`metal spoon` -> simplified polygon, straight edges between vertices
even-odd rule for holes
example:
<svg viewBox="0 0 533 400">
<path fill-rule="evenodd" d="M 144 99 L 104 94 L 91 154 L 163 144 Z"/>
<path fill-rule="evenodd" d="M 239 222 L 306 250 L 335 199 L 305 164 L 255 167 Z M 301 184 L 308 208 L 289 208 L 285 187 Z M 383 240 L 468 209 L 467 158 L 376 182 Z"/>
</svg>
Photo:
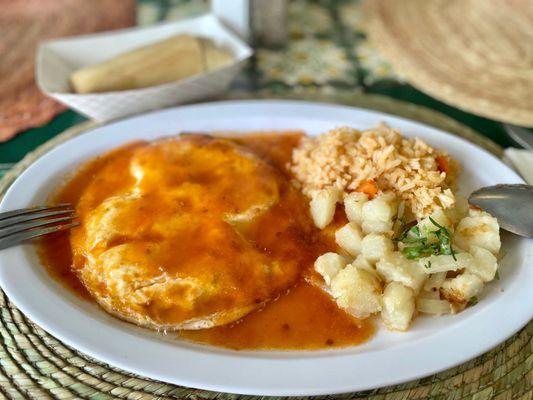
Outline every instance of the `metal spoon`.
<svg viewBox="0 0 533 400">
<path fill-rule="evenodd" d="M 475 191 L 470 195 L 469 200 L 470 203 L 481 208 L 497 218 L 500 226 L 506 230 L 521 236 L 529 237 L 533 237 L 533 186 L 524 184 L 501 184 L 495 186 L 485 187 Z"/>
</svg>

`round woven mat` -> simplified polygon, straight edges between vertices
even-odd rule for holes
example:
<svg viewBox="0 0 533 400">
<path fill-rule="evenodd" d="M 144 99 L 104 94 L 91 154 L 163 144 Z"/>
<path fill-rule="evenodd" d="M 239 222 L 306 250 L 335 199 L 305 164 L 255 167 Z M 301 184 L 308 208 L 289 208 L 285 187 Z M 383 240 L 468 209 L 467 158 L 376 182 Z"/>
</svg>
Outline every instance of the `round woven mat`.
<svg viewBox="0 0 533 400">
<path fill-rule="evenodd" d="M 211 392 L 181 387 L 151 380 L 127 373 L 92 359 L 63 344 L 31 322 L 0 291 L 0 398 L 41 399 L 47 398 L 68 399 L 103 399 L 118 398 L 142 400 L 147 399 L 253 399 L 254 397 Z M 465 398 L 486 399 L 495 397 L 503 399 L 531 399 L 531 390 L 533 379 L 533 351 L 532 347 L 533 323 L 530 322 L 526 327 L 496 348 L 481 356 L 457 367 L 432 376 L 407 383 L 368 391 L 341 395 L 320 397 L 331 399 L 424 399 L 428 398 L 459 399 Z M 358 96 L 353 95 L 319 96 L 315 94 L 309 96 L 301 95 L 292 98 L 341 103 L 366 108 L 375 109 L 426 123 L 468 139 L 499 156 L 502 150 L 494 143 L 468 128 L 441 114 L 421 107 L 378 96 Z M 95 127 L 94 123 L 86 122 L 69 129 L 29 154 L 0 180 L 0 198 L 10 185 L 34 160 L 60 143 Z M 498 329 L 496 324 L 488 329 Z M 397 364 L 401 368 L 401 359 Z"/>
<path fill-rule="evenodd" d="M 476 114 L 490 118 L 526 126 L 533 126 L 533 1 L 526 0 L 366 0 L 364 4 L 368 33 L 371 39 L 392 64 L 397 72 L 418 88 L 443 101 Z"/>
</svg>

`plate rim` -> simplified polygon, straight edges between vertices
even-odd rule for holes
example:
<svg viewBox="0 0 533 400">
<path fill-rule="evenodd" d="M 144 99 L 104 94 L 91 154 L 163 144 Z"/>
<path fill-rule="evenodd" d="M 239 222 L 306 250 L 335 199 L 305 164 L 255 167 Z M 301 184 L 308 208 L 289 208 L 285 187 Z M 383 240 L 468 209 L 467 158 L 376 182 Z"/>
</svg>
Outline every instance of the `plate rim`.
<svg viewBox="0 0 533 400">
<path fill-rule="evenodd" d="M 512 335 L 528 322 L 527 320 L 506 331 L 507 336 L 498 338 L 474 352 L 470 352 L 468 356 L 454 362 L 443 365 L 439 368 L 395 379 L 388 379 L 384 382 L 377 382 L 367 385 L 354 386 L 352 383 L 347 386 L 321 390 L 314 389 L 297 391 L 277 388 L 267 391 L 242 385 L 234 390 L 229 387 L 211 386 L 200 381 L 200 385 L 182 380 L 178 382 L 174 379 L 163 378 L 159 375 L 155 377 L 142 369 L 119 363 L 88 348 L 79 344 L 68 335 L 57 331 L 48 319 L 31 316 L 32 312 L 24 309 L 26 304 L 12 290 L 12 286 L 5 287 L 6 278 L 3 252 L 0 253 L 0 284 L 8 296 L 18 308 L 18 303 L 24 304 L 20 309 L 46 331 L 71 346 L 97 359 L 131 372 L 140 374 L 151 378 L 173 383 L 205 389 L 237 393 L 264 395 L 317 395 L 349 392 L 355 390 L 364 390 L 387 385 L 392 385 L 436 373 L 464 362 L 481 354 Z M 190 105 L 156 111 L 128 118 L 106 125 L 93 128 L 79 136 L 74 137 L 60 144 L 50 151 L 42 155 L 36 160 L 11 184 L 0 204 L 0 211 L 8 204 L 12 189 L 16 188 L 18 180 L 31 170 L 32 166 L 48 154 L 67 146 L 81 137 L 122 124 L 153 117 L 163 113 L 171 113 L 181 110 L 228 106 L 265 106 L 272 105 L 314 107 L 322 108 L 329 107 L 336 109 L 342 109 L 372 114 L 378 117 L 396 120 L 402 120 L 406 123 L 416 125 L 424 129 L 429 129 L 464 142 L 498 161 L 500 167 L 504 167 L 519 179 L 516 173 L 502 163 L 492 154 L 486 150 L 466 140 L 425 124 L 415 121 L 380 112 L 354 107 L 324 103 L 298 101 L 290 100 L 236 100 Z M 528 260 L 531 253 L 524 255 Z M 530 311 L 529 320 L 533 314 L 533 310 Z M 213 349 L 208 352 L 217 352 Z M 531 242 L 529 247 L 531 251 Z"/>
</svg>

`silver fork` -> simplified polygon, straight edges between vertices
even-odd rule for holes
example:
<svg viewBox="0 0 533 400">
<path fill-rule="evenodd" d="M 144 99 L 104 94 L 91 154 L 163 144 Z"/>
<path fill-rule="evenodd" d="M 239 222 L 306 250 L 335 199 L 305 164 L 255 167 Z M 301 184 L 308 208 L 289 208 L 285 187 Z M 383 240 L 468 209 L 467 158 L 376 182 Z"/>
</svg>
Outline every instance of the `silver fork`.
<svg viewBox="0 0 533 400">
<path fill-rule="evenodd" d="M 0 250 L 13 246 L 25 241 L 56 232 L 66 230 L 79 225 L 79 222 L 73 222 L 75 217 L 74 210 L 70 204 L 59 204 L 54 206 L 45 206 L 21 209 L 0 213 Z"/>
</svg>

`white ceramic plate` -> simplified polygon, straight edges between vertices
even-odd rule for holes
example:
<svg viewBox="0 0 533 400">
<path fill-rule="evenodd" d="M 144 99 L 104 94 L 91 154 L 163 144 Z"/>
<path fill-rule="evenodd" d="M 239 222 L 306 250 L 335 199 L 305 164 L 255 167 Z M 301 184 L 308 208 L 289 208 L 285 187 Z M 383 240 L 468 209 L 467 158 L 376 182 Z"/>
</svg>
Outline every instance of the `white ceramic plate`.
<svg viewBox="0 0 533 400">
<path fill-rule="evenodd" d="M 438 318 L 422 317 L 417 319 L 409 333 L 392 333 L 382 329 L 366 344 L 353 348 L 307 352 L 233 351 L 186 343 L 138 328 L 109 316 L 96 306 L 79 299 L 49 277 L 39 263 L 32 245 L 19 246 L 0 252 L 0 284 L 9 297 L 30 319 L 67 344 L 89 355 L 125 370 L 155 379 L 186 386 L 227 392 L 263 395 L 315 395 L 363 390 L 402 382 L 428 375 L 456 365 L 487 351 L 513 334 L 533 317 L 533 245 L 531 241 L 505 234 L 504 249 L 508 252 L 501 264 L 501 279 L 486 287 L 477 305 L 457 315 Z M 137 139 L 153 139 L 182 131 L 302 129 L 314 135 L 340 124 L 367 129 L 382 121 L 400 129 L 406 136 L 419 136 L 434 146 L 446 149 L 463 164 L 463 170 L 460 186 L 465 192 L 485 185 L 522 182 L 516 174 L 492 155 L 464 140 L 424 125 L 384 114 L 348 107 L 289 101 L 247 101 L 214 103 L 181 107 L 143 115 L 101 127 L 73 139 L 55 148 L 33 163 L 12 185 L 0 206 L 2 211 L 43 203 L 61 180 L 63 175 L 88 159 L 124 143 Z"/>
</svg>

